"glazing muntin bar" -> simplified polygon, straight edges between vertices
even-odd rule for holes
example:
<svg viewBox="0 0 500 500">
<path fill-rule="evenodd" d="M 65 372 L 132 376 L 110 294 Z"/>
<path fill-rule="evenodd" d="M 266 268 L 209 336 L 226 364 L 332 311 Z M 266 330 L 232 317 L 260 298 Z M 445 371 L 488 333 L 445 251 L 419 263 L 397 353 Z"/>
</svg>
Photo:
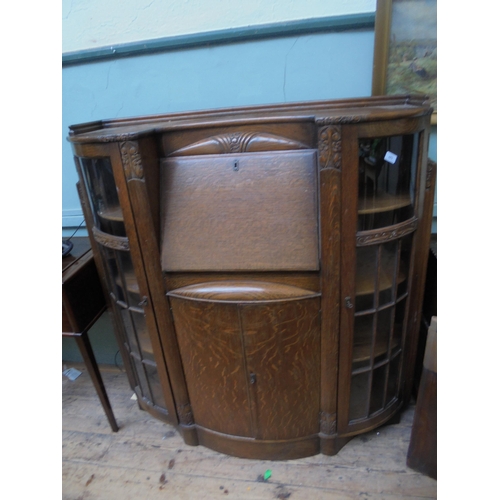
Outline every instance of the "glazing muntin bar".
<svg viewBox="0 0 500 500">
<path fill-rule="evenodd" d="M 404 352 L 404 348 L 405 350 L 406 339 L 408 331 L 408 322 L 410 321 L 409 314 L 410 304 L 411 300 L 407 300 L 405 306 L 404 318 L 401 337 L 401 347 Z M 397 386 L 397 394 L 399 394 L 401 387 L 402 379 L 403 359 L 401 358 L 399 362 L 397 380 L 398 381 Z"/>
<path fill-rule="evenodd" d="M 145 399 L 151 402 L 151 404 L 155 404 L 155 402 L 148 374 L 144 366 L 145 364 L 156 367 L 157 365 L 152 361 L 148 362 L 143 353 L 141 342 L 137 332 L 138 330 L 134 316 L 131 311 L 142 315 L 144 314 L 142 310 L 137 308 L 127 307 L 127 313 L 129 316 L 129 323 L 133 331 L 130 333 L 134 336 L 139 352 L 137 353 L 131 350 L 131 354 L 140 362 L 142 372 L 146 386 L 145 388 L 143 383 L 141 384 L 141 391 Z M 138 370 L 137 366 L 135 370 Z"/>
<path fill-rule="evenodd" d="M 391 361 L 397 357 L 402 351 L 402 349 L 398 348 L 395 352 L 390 354 L 389 357 L 378 362 L 373 365 L 373 370 L 377 370 L 376 369 L 385 365 L 389 365 Z M 366 366 L 368 367 L 364 367 L 358 368 L 352 371 L 352 376 L 357 375 L 362 373 L 366 373 L 372 370 L 371 366 Z"/>
<path fill-rule="evenodd" d="M 166 410 L 157 404 L 153 398 L 153 392 L 150 386 L 149 376 L 143 366 L 145 364 L 157 368 L 157 364 L 151 360 L 144 357 L 142 351 L 142 347 L 137 334 L 137 329 L 134 317 L 131 312 L 144 315 L 144 310 L 138 307 L 130 306 L 125 302 L 117 300 L 113 293 L 111 294 L 116 304 L 124 310 L 125 310 L 129 317 L 129 324 L 132 325 L 132 332 L 129 332 L 127 328 L 125 327 L 127 331 L 126 335 L 130 334 L 134 336 L 135 341 L 140 353 L 136 352 L 130 348 L 129 342 L 125 342 L 126 347 L 129 355 L 141 363 L 142 370 L 144 375 L 144 379 L 147 383 L 147 387 L 143 389 L 140 383 L 142 398 L 147 401 L 147 403 L 164 411 Z M 136 378 L 139 379 L 138 368 L 133 363 L 132 365 Z M 123 280 L 125 275 L 122 271 L 121 266 L 118 266 L 120 276 Z M 124 297 L 128 299 L 128 295 L 124 293 Z"/>
<path fill-rule="evenodd" d="M 358 317 L 366 316 L 371 314 L 375 314 L 376 312 L 383 311 L 391 307 L 396 305 L 403 300 L 408 296 L 408 292 L 406 292 L 400 296 L 394 301 L 387 303 L 382 306 L 379 306 L 378 309 L 373 308 L 356 312 L 354 315 L 355 318 Z"/>
<path fill-rule="evenodd" d="M 397 401 L 397 398 L 393 398 L 388 405 L 384 408 L 379 409 L 375 411 L 369 415 L 370 419 L 376 418 L 376 417 L 384 412 Z M 349 420 L 349 423 L 352 424 L 362 423 L 362 422 L 366 421 L 366 417 L 357 417 L 359 418 Z"/>
<path fill-rule="evenodd" d="M 376 256 L 376 261 L 375 265 L 376 269 L 374 288 L 374 307 L 375 311 L 372 324 L 372 340 L 371 345 L 369 370 L 368 379 L 369 396 L 366 401 L 365 413 L 366 417 L 370 415 L 370 409 L 372 397 L 374 365 L 375 361 L 375 351 L 377 332 L 379 301 L 379 286 L 381 266 L 381 249 L 382 245 L 378 245 Z"/>
<path fill-rule="evenodd" d="M 148 376 L 144 366 L 143 361 L 139 355 L 135 355 L 135 353 L 131 353 L 138 363 L 135 363 L 141 392 L 143 398 L 151 402 L 153 402 L 152 394 Z M 143 377 L 139 376 L 139 369 L 137 365 L 140 365 L 141 372 Z"/>
<path fill-rule="evenodd" d="M 146 365 L 150 366 L 154 368 L 157 368 L 157 364 L 152 360 L 148 359 L 144 358 L 146 359 L 142 359 L 142 363 Z"/>
<path fill-rule="evenodd" d="M 116 286 L 121 288 L 121 292 L 128 307 L 130 307 L 128 294 L 126 292 L 127 288 L 126 287 L 127 284 L 125 274 L 122 267 L 123 263 L 117 250 L 113 249 L 114 260 L 116 263 L 118 274 L 115 279 L 116 283 Z"/>
<path fill-rule="evenodd" d="M 133 351 L 130 351 L 130 356 L 137 360 L 137 361 L 141 362 L 142 360 L 139 354 Z"/>
<path fill-rule="evenodd" d="M 408 335 L 409 323 L 412 320 L 409 317 L 409 313 L 411 309 L 411 300 L 407 300 L 405 306 L 404 318 L 402 330 L 401 346 L 403 351 L 403 353 L 405 349 L 406 341 Z M 411 248 L 412 248 L 409 266 L 409 275 L 408 290 L 412 290 L 413 286 L 413 267 L 415 264 L 415 246 L 413 243 L 413 234 L 408 238 L 411 242 Z M 399 394 L 401 389 L 402 381 L 402 372 L 404 363 L 402 357 L 399 363 L 398 371 L 398 375 L 397 394 Z"/>
<path fill-rule="evenodd" d="M 129 310 L 139 314 L 144 314 L 144 310 L 138 307 L 133 306 L 129 306 L 128 308 Z"/>
<path fill-rule="evenodd" d="M 394 267 L 393 280 L 392 293 L 392 297 L 394 301 L 395 296 L 396 298 L 398 285 L 397 281 L 397 277 L 399 270 L 401 258 L 402 239 L 398 239 L 398 247 Z M 388 343 L 387 347 L 387 351 L 390 355 L 388 356 L 391 357 L 391 349 L 394 332 L 396 306 L 394 306 L 391 315 L 389 335 Z M 385 373 L 385 378 L 383 398 L 383 402 L 382 407 L 386 407 L 386 403 L 390 372 L 390 366 L 388 363 Z"/>
<path fill-rule="evenodd" d="M 150 397 L 146 398 L 146 402 L 157 408 L 161 409 L 165 412 L 165 408 L 161 406 L 157 403 L 155 395 L 151 385 L 151 380 L 150 376 L 145 367 L 145 365 L 153 368 L 157 369 L 157 365 L 154 361 L 144 358 L 141 361 L 142 366 L 144 371 Z"/>
<path fill-rule="evenodd" d="M 143 358 L 140 341 L 137 332 L 137 328 L 131 310 L 133 310 L 128 302 L 130 298 L 126 292 L 126 281 L 125 274 L 122 267 L 123 262 L 120 258 L 118 251 L 113 249 L 114 258 L 117 264 L 118 275 L 116 278 L 117 286 L 121 285 L 123 293 L 127 306 L 125 309 L 131 326 L 132 331 L 127 333 L 134 337 L 135 343 L 140 351 L 140 354 L 130 350 L 130 354 L 140 363 L 142 376 L 139 376 L 138 368 L 136 365 L 138 380 L 145 380 L 147 387 L 142 387 L 143 383 L 140 383 L 142 396 L 152 402 L 153 402 L 151 389 L 147 373 L 143 365 Z M 142 309 L 138 314 L 143 314 Z"/>
</svg>

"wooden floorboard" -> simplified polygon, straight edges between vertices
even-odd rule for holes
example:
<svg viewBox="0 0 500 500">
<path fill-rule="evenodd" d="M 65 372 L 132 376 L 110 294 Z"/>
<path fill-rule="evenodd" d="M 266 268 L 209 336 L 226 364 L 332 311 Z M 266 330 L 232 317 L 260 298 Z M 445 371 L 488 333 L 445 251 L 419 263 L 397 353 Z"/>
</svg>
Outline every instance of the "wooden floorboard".
<svg viewBox="0 0 500 500">
<path fill-rule="evenodd" d="M 157 420 L 138 408 L 137 402 L 131 399 L 132 394 L 125 374 L 114 366 L 101 366 L 101 372 L 120 430 L 114 434 L 110 428 L 88 374 L 82 364 L 65 364 L 84 372 L 73 382 L 63 376 L 62 391 L 62 500 L 91 500 L 222 499 L 277 500 L 346 499 L 407 500 L 436 498 L 437 482 L 406 467 L 406 459 L 414 410 L 413 406 L 404 412 L 400 424 L 384 427 L 352 440 L 334 457 L 319 455 L 303 459 L 284 461 L 264 461 L 233 458 L 204 448 L 187 446 L 174 428 Z M 271 477 L 264 483 L 261 478 L 267 469 L 272 471 Z"/>
</svg>

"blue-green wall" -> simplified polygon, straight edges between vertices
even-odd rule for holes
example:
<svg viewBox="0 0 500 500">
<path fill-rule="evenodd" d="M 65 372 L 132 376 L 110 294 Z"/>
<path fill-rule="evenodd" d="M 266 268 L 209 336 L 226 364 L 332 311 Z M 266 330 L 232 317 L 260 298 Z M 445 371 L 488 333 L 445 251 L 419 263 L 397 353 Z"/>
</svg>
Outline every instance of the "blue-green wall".
<svg viewBox="0 0 500 500">
<path fill-rule="evenodd" d="M 283 102 L 369 96 L 371 91 L 374 33 L 372 28 L 348 31 L 291 36 L 170 51 L 65 66 L 62 73 L 63 103 L 62 200 L 63 236 L 68 236 L 82 220 L 81 210 L 75 187 L 77 178 L 70 146 L 66 139 L 69 125 L 93 120 L 200 109 Z M 431 136 L 430 157 L 436 160 L 436 133 Z"/>
<path fill-rule="evenodd" d="M 70 147 L 66 137 L 69 125 L 93 120 L 190 110 L 258 104 L 368 96 L 371 92 L 374 29 L 361 29 L 348 31 L 291 36 L 170 51 L 63 66 L 63 107 L 62 196 L 63 236 L 68 236 L 83 219 L 75 186 L 77 178 Z M 436 130 L 431 136 L 429 157 L 436 159 Z"/>
<path fill-rule="evenodd" d="M 75 187 L 77 177 L 69 144 L 66 140 L 68 125 L 99 119 L 256 104 L 365 96 L 370 95 L 374 37 L 372 29 L 333 33 L 326 33 L 260 40 L 203 47 L 73 65 L 63 67 L 63 199 L 63 228 L 76 225 L 83 219 Z"/>
</svg>

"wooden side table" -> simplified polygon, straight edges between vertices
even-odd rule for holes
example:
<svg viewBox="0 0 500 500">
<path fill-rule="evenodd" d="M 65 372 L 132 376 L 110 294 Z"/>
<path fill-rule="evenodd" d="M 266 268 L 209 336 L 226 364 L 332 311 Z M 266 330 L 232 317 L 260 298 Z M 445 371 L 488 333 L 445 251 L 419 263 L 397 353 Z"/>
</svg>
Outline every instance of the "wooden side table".
<svg viewBox="0 0 500 500">
<path fill-rule="evenodd" d="M 115 419 L 88 336 L 88 331 L 106 309 L 106 302 L 102 289 L 88 238 L 73 238 L 72 242 L 74 246 L 70 254 L 62 259 L 62 336 L 73 337 L 76 342 L 100 400 L 113 432 L 118 432 L 118 426 Z"/>
</svg>

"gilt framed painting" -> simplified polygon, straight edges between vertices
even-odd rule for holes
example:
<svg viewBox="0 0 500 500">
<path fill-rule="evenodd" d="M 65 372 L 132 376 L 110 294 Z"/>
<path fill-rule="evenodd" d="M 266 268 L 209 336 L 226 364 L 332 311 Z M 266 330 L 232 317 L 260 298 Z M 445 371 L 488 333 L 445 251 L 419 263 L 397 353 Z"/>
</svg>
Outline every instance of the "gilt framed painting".
<svg viewBox="0 0 500 500">
<path fill-rule="evenodd" d="M 377 0 L 377 5 L 375 25 L 375 40 L 372 91 L 372 95 L 419 94 L 429 95 L 431 105 L 434 110 L 432 122 L 437 124 L 437 0 Z"/>
</svg>

